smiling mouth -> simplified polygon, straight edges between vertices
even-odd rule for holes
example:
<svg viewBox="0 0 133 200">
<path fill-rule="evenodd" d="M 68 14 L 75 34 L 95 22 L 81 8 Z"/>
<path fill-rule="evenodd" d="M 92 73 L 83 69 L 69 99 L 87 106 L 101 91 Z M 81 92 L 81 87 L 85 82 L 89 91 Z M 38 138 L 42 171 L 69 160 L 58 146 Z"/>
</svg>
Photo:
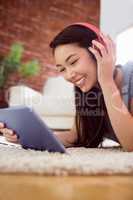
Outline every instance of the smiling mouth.
<svg viewBox="0 0 133 200">
<path fill-rule="evenodd" d="M 77 86 L 81 86 L 80 87 L 84 85 L 85 79 L 85 77 L 82 77 L 81 79 L 75 82 L 76 87 Z"/>
</svg>

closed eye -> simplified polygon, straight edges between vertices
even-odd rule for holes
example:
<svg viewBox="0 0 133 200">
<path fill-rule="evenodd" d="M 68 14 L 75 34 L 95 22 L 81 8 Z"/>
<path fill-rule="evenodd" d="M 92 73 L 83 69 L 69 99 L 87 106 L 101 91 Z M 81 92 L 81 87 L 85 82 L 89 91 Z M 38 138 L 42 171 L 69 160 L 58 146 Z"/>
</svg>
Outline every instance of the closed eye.
<svg viewBox="0 0 133 200">
<path fill-rule="evenodd" d="M 58 68 L 59 73 L 60 72 L 64 72 L 65 70 L 65 68 Z M 79 59 L 74 60 L 71 64 L 70 62 L 70 65 L 74 65 Z"/>
<path fill-rule="evenodd" d="M 61 72 L 65 71 L 65 68 L 61 68 L 60 70 L 59 68 L 59 72 Z"/>
<path fill-rule="evenodd" d="M 72 65 L 75 64 L 78 60 L 78 59 L 74 61 L 70 64 Z"/>
</svg>

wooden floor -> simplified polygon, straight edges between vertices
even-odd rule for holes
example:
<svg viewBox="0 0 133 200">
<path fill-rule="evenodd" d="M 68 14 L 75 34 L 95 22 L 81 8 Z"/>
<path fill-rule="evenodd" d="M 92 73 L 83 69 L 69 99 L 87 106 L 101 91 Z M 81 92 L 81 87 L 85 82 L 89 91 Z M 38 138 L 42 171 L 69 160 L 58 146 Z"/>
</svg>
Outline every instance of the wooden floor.
<svg viewBox="0 0 133 200">
<path fill-rule="evenodd" d="M 0 175 L 0 200 L 57 200 L 112 200 L 133 200 L 133 176 L 90 176 L 82 177 L 84 176 L 59 177 L 41 176 L 19 175 Z"/>
</svg>

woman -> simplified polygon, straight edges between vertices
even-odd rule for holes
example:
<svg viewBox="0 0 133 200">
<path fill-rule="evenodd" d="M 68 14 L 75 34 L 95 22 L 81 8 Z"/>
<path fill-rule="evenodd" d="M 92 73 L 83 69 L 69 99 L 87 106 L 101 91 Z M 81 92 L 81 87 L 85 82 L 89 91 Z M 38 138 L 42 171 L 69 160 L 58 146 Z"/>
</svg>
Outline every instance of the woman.
<svg viewBox="0 0 133 200">
<path fill-rule="evenodd" d="M 128 151 L 133 151 L 133 86 L 133 67 L 132 63 L 127 64 L 127 68 L 128 74 L 124 72 L 123 66 L 115 66 L 116 56 L 115 46 L 111 38 L 100 33 L 100 32 L 97 28 L 90 24 L 84 23 L 76 23 L 67 27 L 56 36 L 50 44 L 52 49 L 57 69 L 66 80 L 74 84 L 75 88 L 75 99 L 76 111 L 75 122 L 71 130 L 67 132 L 54 132 L 66 147 L 73 146 L 95 147 L 99 147 L 105 137 L 110 138 L 120 143 L 123 148 Z M 8 141 L 17 142 L 17 137 L 11 130 L 3 128 L 3 124 L 1 124 L 1 131 Z M 125 94 L 123 89 L 130 84 Z M 124 81 L 128 79 L 128 84 Z"/>
</svg>

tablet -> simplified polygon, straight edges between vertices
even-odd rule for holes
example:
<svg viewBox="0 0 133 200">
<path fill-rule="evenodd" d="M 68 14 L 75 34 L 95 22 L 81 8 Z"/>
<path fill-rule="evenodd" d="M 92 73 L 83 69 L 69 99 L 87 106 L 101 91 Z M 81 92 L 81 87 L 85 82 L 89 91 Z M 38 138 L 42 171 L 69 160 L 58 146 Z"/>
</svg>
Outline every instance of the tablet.
<svg viewBox="0 0 133 200">
<path fill-rule="evenodd" d="M 0 109 L 0 122 L 3 122 L 7 127 L 7 128 L 11 129 L 16 133 L 23 148 L 28 149 L 28 148 L 36 150 L 46 150 L 50 152 L 56 152 L 65 153 L 66 151 L 65 147 L 64 146 L 58 139 L 51 129 L 46 125 L 44 121 L 42 121 L 40 117 L 36 114 L 34 110 L 28 107 L 24 106 L 14 106 L 8 108 Z"/>
</svg>

